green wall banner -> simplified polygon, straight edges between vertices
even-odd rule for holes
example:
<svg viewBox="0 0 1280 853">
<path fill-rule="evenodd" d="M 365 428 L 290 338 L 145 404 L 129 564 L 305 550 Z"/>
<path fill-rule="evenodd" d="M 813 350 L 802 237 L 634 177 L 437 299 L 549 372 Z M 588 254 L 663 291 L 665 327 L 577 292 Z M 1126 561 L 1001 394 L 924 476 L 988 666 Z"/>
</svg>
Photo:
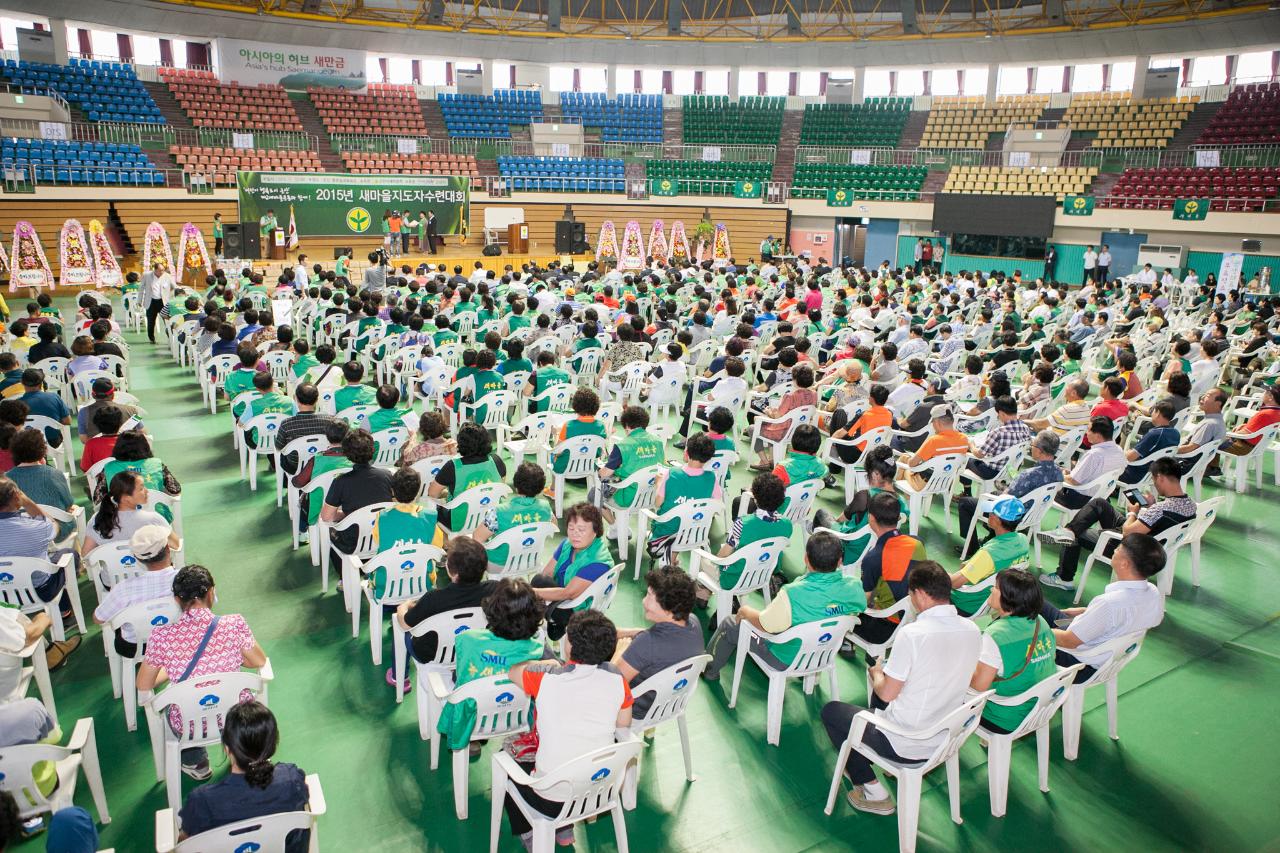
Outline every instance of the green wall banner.
<svg viewBox="0 0 1280 853">
<path fill-rule="evenodd" d="M 1095 198 L 1091 196 L 1071 195 L 1066 195 L 1063 204 L 1063 209 L 1064 215 L 1085 216 L 1093 215 Z"/>
<path fill-rule="evenodd" d="M 1173 211 L 1173 219 L 1178 220 L 1205 220 L 1210 209 L 1210 199 L 1176 199 Z"/>
<path fill-rule="evenodd" d="M 679 195 L 679 185 L 678 181 L 674 179 L 665 178 L 650 180 L 650 196 L 674 197 Z"/>
<path fill-rule="evenodd" d="M 842 189 L 827 189 L 827 205 L 831 207 L 847 207 L 852 206 L 854 198 L 852 191 Z"/>
<path fill-rule="evenodd" d="M 303 236 L 323 236 L 380 235 L 383 212 L 395 210 L 416 222 L 420 211 L 433 211 L 437 221 L 436 234 L 455 235 L 465 233 L 469 212 L 470 179 L 466 177 L 430 175 L 361 175 L 326 173 L 242 172 L 237 175 L 240 221 L 257 221 L 270 208 L 279 220 L 286 222 L 290 205 L 294 209 L 299 234 Z"/>
</svg>

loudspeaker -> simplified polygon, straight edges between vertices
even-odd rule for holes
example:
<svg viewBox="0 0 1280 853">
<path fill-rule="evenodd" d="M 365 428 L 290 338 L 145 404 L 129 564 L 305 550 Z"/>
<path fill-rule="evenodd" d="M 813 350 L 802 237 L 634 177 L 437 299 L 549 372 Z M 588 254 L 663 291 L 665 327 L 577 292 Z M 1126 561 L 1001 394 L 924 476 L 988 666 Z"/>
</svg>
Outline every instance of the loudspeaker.
<svg viewBox="0 0 1280 853">
<path fill-rule="evenodd" d="M 236 258 L 246 257 L 243 253 L 243 239 L 244 227 L 239 223 L 225 223 L 224 228 L 224 242 L 223 253 L 225 257 Z"/>
<path fill-rule="evenodd" d="M 353 255 L 353 247 L 338 247 L 334 247 L 333 252 L 333 259 L 336 260 L 344 254 L 351 256 Z"/>
<path fill-rule="evenodd" d="M 427 7 L 427 21 L 431 24 L 439 24 L 443 23 L 444 9 L 444 4 L 443 0 L 431 0 Z"/>
<path fill-rule="evenodd" d="M 559 31 L 561 28 L 562 12 L 562 4 L 561 0 L 548 0 L 547 7 L 547 21 L 546 26 L 549 31 Z"/>
<path fill-rule="evenodd" d="M 921 33 L 917 22 L 917 17 L 916 0 L 901 0 L 900 7 L 902 22 L 903 33 L 906 35 L 917 35 Z"/>
<path fill-rule="evenodd" d="M 1260 240 L 1252 239 L 1243 239 L 1241 243 L 1241 251 L 1255 253 L 1260 252 L 1262 248 L 1262 244 Z"/>
<path fill-rule="evenodd" d="M 555 250 L 557 254 L 569 254 L 579 250 L 574 247 L 585 243 L 585 222 L 566 220 L 561 220 L 556 222 L 555 239 Z"/>
<path fill-rule="evenodd" d="M 242 253 L 240 257 L 247 259 L 260 259 L 262 255 L 262 244 L 260 231 L 257 222 L 242 222 L 240 225 L 241 231 Z M 229 248 L 224 253 L 229 253 Z"/>
<path fill-rule="evenodd" d="M 683 0 L 671 0 L 668 5 L 668 35 L 673 36 L 679 35 L 681 30 L 683 14 Z"/>
</svg>

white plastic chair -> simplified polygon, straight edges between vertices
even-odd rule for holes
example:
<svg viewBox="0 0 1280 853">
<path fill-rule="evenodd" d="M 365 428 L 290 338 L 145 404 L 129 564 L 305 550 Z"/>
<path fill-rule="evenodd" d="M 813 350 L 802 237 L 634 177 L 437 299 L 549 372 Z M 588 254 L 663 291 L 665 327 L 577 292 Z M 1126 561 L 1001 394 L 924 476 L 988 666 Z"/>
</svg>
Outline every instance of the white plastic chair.
<svg viewBox="0 0 1280 853">
<path fill-rule="evenodd" d="M 1166 560 L 1164 567 L 1159 574 L 1157 584 L 1166 596 L 1172 588 L 1172 576 L 1176 566 L 1177 552 L 1186 541 L 1196 523 L 1196 519 L 1190 519 L 1166 529 L 1153 536 L 1164 547 Z M 1079 605 L 1090 572 L 1095 561 L 1111 566 L 1113 561 L 1105 552 L 1108 545 L 1119 542 L 1123 538 L 1123 534 L 1114 530 L 1102 530 L 1092 551 L 1086 560 L 1078 582 L 1073 602 Z"/>
<path fill-rule="evenodd" d="M 377 432 L 372 435 L 375 442 L 376 452 L 373 465 L 380 467 L 392 467 L 397 464 L 410 435 L 410 431 L 404 427 L 391 427 Z"/>
<path fill-rule="evenodd" d="M 550 412 L 570 412 L 572 397 L 576 386 L 568 383 L 552 384 L 539 393 L 535 394 L 529 398 L 535 405 L 535 412 L 543 403 L 547 403 L 547 408 L 539 414 Z"/>
<path fill-rule="evenodd" d="M 663 465 L 651 465 L 636 471 L 625 479 L 613 484 L 615 492 L 634 487 L 634 494 L 630 506 L 622 507 L 611 497 L 604 501 L 604 505 L 613 512 L 615 519 L 619 557 L 624 563 L 628 558 L 629 536 L 632 525 L 639 526 L 639 510 L 644 509 L 653 510 L 657 487 L 663 469 Z"/>
<path fill-rule="evenodd" d="M 854 645 L 862 649 L 870 659 L 881 658 L 893 644 L 898 629 L 914 620 L 917 614 L 911 604 L 909 596 L 905 596 L 890 607 L 879 609 L 869 609 L 860 614 L 860 620 L 873 618 L 882 619 L 890 619 L 895 618 L 899 620 L 893 632 L 883 642 L 873 643 L 860 636 L 854 631 L 849 632 L 848 638 Z"/>
<path fill-rule="evenodd" d="M 554 853 L 556 829 L 608 812 L 612 815 L 619 853 L 629 853 L 622 799 L 623 787 L 637 766 L 642 743 L 633 739 L 599 749 L 571 761 L 541 776 L 532 777 L 504 752 L 495 753 L 491 761 L 492 788 L 490 853 L 497 853 L 505 801 L 509 795 L 533 828 L 532 853 Z M 517 785 L 528 787 L 542 797 L 563 803 L 559 814 L 550 817 L 525 803 Z"/>
<path fill-rule="evenodd" d="M 496 507 L 501 499 L 512 493 L 511 488 L 502 483 L 488 483 L 469 488 L 442 505 L 449 512 L 451 537 L 468 536 L 482 523 L 485 514 Z M 465 515 L 459 523 L 457 510 L 465 509 Z"/>
<path fill-rule="evenodd" d="M 230 823 L 179 841 L 177 816 L 173 809 L 162 809 L 155 814 L 156 853 L 251 853 L 255 851 L 285 851 L 287 837 L 295 831 L 309 830 L 309 853 L 319 853 L 317 818 L 326 813 L 327 807 L 318 775 L 309 773 L 305 778 L 309 797 L 306 811 L 277 813 Z"/>
<path fill-rule="evenodd" d="M 311 457 L 330 446 L 328 440 L 322 435 L 306 435 L 289 442 L 278 451 L 272 449 L 275 464 L 276 506 L 281 507 L 286 489 L 286 475 L 282 461 L 282 457 L 293 456 L 297 459 L 297 470 L 301 469 Z"/>
<path fill-rule="evenodd" d="M 1199 502 L 1197 506 L 1197 517 L 1186 539 L 1191 551 L 1191 570 L 1193 587 L 1199 588 L 1199 574 L 1201 555 L 1201 546 L 1203 538 L 1227 499 L 1221 495 L 1203 502 Z M 1164 590 L 1162 583 L 1162 592 L 1170 594 L 1174 571 L 1167 571 L 1169 591 Z M 1162 573 L 1160 577 L 1163 583 L 1166 573 Z"/>
<path fill-rule="evenodd" d="M 849 615 L 800 624 L 774 636 L 760 631 L 747 621 L 740 622 L 735 669 L 729 707 L 735 708 L 743 669 L 748 656 L 755 661 L 768 678 L 767 716 L 766 737 L 768 744 L 779 746 L 786 679 L 801 678 L 805 694 L 810 694 L 818 677 L 826 673 L 831 702 L 838 700 L 839 696 L 835 663 L 844 638 L 856 626 L 857 617 Z M 752 637 L 759 637 L 774 645 L 780 645 L 799 640 L 800 647 L 791 663 L 785 669 L 777 670 L 765 663 L 751 648 Z"/>
<path fill-rule="evenodd" d="M 708 551 L 700 549 L 696 552 L 696 563 L 701 567 L 695 578 L 697 582 L 709 590 L 716 598 L 716 619 L 719 624 L 731 616 L 733 600 L 758 591 L 763 594 L 767 606 L 771 600 L 770 581 L 789 542 L 786 537 L 771 537 L 747 544 L 726 557 L 717 557 Z M 720 585 L 721 569 L 740 562 L 744 565 L 736 583 L 726 589 Z"/>
<path fill-rule="evenodd" d="M 813 478 L 792 483 L 786 487 L 783 516 L 790 521 L 797 527 L 803 527 L 812 515 L 811 511 L 816 500 L 823 488 L 824 482 L 822 478 Z"/>
<path fill-rule="evenodd" d="M 176 810 L 180 807 L 181 787 L 180 783 L 181 751 L 188 748 L 205 747 L 219 743 L 226 710 L 240 702 L 240 694 L 244 689 L 256 694 L 257 701 L 267 704 L 267 686 L 273 677 L 269 659 L 258 673 L 240 672 L 193 676 L 180 683 L 170 682 L 159 692 L 143 701 L 150 735 L 157 780 L 165 782 L 169 807 Z M 167 708 L 172 705 L 178 707 L 182 722 L 182 733 L 174 733 L 169 723 Z"/>
<path fill-rule="evenodd" d="M 111 822 L 104 788 L 92 718 L 78 719 L 66 746 L 37 743 L 0 747 L 0 789 L 11 793 L 17 805 L 19 816 L 25 820 L 38 815 L 51 814 L 73 805 L 78 770 L 82 771 L 91 793 L 100 823 L 105 825 Z M 36 765 L 43 762 L 52 762 L 59 785 L 47 797 L 41 792 L 32 773 Z"/>
<path fill-rule="evenodd" d="M 632 688 L 632 695 L 637 697 L 652 693 L 652 699 L 644 717 L 633 717 L 630 731 L 637 736 L 674 720 L 678 726 L 685 768 L 685 777 L 688 782 L 695 782 L 686 714 L 689 704 L 701 681 L 701 674 L 712 658 L 705 654 L 688 658 L 652 675 Z M 636 778 L 632 776 L 623 794 L 626 809 L 634 809 L 636 798 Z"/>
<path fill-rule="evenodd" d="M 488 625 L 481 607 L 456 609 L 431 616 L 407 630 L 397 615 L 391 620 L 393 628 L 394 676 L 397 684 L 403 684 L 408 654 L 403 636 L 407 633 L 415 638 L 434 633 L 437 638 L 435 654 L 431 661 L 423 662 L 413 659 L 418 681 L 415 689 L 420 738 L 427 741 L 436 719 L 435 704 L 425 676 L 430 672 L 448 673 L 451 684 L 456 660 L 456 637 L 469 630 L 482 630 Z M 403 691 L 397 690 L 397 704 L 402 703 Z"/>
<path fill-rule="evenodd" d="M 655 524 L 671 521 L 679 521 L 671 548 L 673 556 L 683 552 L 696 551 L 709 548 L 711 527 L 723 505 L 721 501 L 709 498 L 685 501 L 660 514 L 648 509 L 640 509 L 638 543 L 646 542 L 650 531 Z M 635 556 L 634 569 L 634 578 L 639 579 L 641 559 L 646 550 L 642 545 L 638 545 Z M 690 567 L 690 574 L 696 577 L 697 563 L 696 553 Z"/>
<path fill-rule="evenodd" d="M 860 712 L 851 723 L 849 734 L 838 754 L 825 809 L 827 815 L 832 814 L 846 763 L 851 751 L 856 750 L 889 774 L 897 778 L 897 809 L 900 852 L 911 853 L 916 849 L 920 799 L 923 777 L 942 763 L 946 765 L 947 783 L 953 823 L 962 823 L 959 792 L 960 772 L 958 753 L 963 744 L 979 725 L 983 708 L 995 691 L 987 691 L 970 698 L 936 724 L 925 729 L 912 730 L 891 723 L 879 713 L 865 710 Z M 888 760 L 863 742 L 868 724 L 887 735 L 927 742 L 941 735 L 944 739 L 926 760 L 908 763 Z"/>
<path fill-rule="evenodd" d="M 12 693 L 5 697 L 0 697 L 0 703 L 11 702 L 25 697 L 32 681 L 36 683 L 40 696 L 41 702 L 57 726 L 58 719 L 55 698 L 52 689 L 47 659 L 45 638 L 41 635 L 17 654 L 0 653 L 0 668 L 11 671 L 17 670 L 19 674 L 18 680 Z M 30 667 L 24 664 L 29 661 Z"/>
<path fill-rule="evenodd" d="M 55 469 L 61 472 L 66 472 L 68 476 L 74 476 L 77 470 L 76 461 L 72 452 L 70 425 L 61 423 L 49 417 L 41 415 L 29 415 L 24 422 L 24 427 L 41 430 L 48 438 L 48 429 L 61 435 L 61 442 L 58 447 L 48 446 L 49 459 Z"/>
<path fill-rule="evenodd" d="M 258 462 L 260 458 L 275 455 L 274 446 L 275 436 L 281 425 L 290 416 L 282 413 L 267 413 L 252 417 L 243 428 L 237 427 L 238 443 L 242 478 L 247 472 L 251 491 L 256 491 Z M 250 447 L 247 436 L 255 430 L 257 438 L 255 446 Z"/>
<path fill-rule="evenodd" d="M 479 424 L 487 430 L 495 432 L 497 436 L 496 446 L 500 447 L 505 443 L 511 414 L 520 398 L 515 391 L 508 390 L 489 391 L 476 402 L 463 402 L 460 408 L 460 418 L 464 420 L 475 420 L 475 414 L 480 408 L 484 408 L 484 420 Z"/>
<path fill-rule="evenodd" d="M 1202 498 L 1203 479 L 1209 467 L 1218 456 L 1219 451 L 1218 442 L 1209 442 L 1184 454 L 1177 454 L 1175 457 L 1188 471 L 1180 477 L 1180 485 L 1184 492 L 1188 491 L 1188 485 L 1193 484 L 1195 500 L 1199 502 Z"/>
<path fill-rule="evenodd" d="M 1078 494 L 1086 499 L 1109 496 L 1115 489 L 1119 479 L 1124 470 L 1123 466 L 1108 471 L 1104 471 L 1088 483 L 1073 485 L 1065 482 L 1061 484 L 1050 509 L 1058 511 L 1063 518 L 1071 517 L 1079 509 L 1069 507 L 1061 502 L 1061 496 L 1064 492 Z"/>
<path fill-rule="evenodd" d="M 349 468 L 339 468 L 328 471 L 311 479 L 305 487 L 297 488 L 290 481 L 287 486 L 287 501 L 293 550 L 297 550 L 300 545 L 299 525 L 301 521 L 301 498 L 305 493 L 310 501 L 323 500 L 328 488 L 336 477 L 346 472 Z M 310 549 L 311 558 L 313 565 L 320 566 L 316 541 L 319 534 L 318 530 L 322 523 L 318 521 L 314 530 L 310 531 L 312 543 Z"/>
<path fill-rule="evenodd" d="M 353 429 L 368 429 L 368 417 L 378 410 L 378 405 L 351 405 L 336 413 L 336 418 L 346 421 Z"/>
<path fill-rule="evenodd" d="M 79 632 L 84 636 L 86 629 L 82 605 L 72 554 L 63 554 L 57 564 L 37 558 L 19 557 L 0 557 L 0 603 L 17 608 L 26 615 L 45 611 L 51 621 L 51 633 L 55 641 L 65 641 L 66 635 L 59 606 L 60 594 L 50 602 L 42 601 L 36 593 L 32 575 L 37 571 L 50 575 L 63 574 L 65 579 L 64 589 L 70 600 Z"/>
<path fill-rule="evenodd" d="M 373 556 L 378 551 L 373 538 L 378 513 L 391 506 L 392 502 L 379 502 L 354 511 L 337 522 L 319 521 L 311 538 L 313 564 L 321 568 L 322 592 L 327 592 L 333 533 L 352 529 L 356 529 L 357 539 L 354 548 L 349 554 L 343 554 L 340 575 L 344 581 L 343 593 L 348 613 L 355 604 L 358 596 L 355 587 L 356 576 L 350 565 L 350 558 L 365 558 Z"/>
<path fill-rule="evenodd" d="M 950 505 L 959 478 L 964 469 L 968 454 L 962 452 L 941 454 L 930 459 L 913 468 L 899 461 L 898 466 L 908 472 L 918 474 L 931 473 L 923 487 L 917 490 L 908 479 L 898 481 L 897 489 L 909 500 L 909 531 L 912 536 L 918 535 L 921 518 L 927 514 L 935 496 L 941 497 L 944 505 L 944 526 L 947 532 L 951 533 Z"/>
<path fill-rule="evenodd" d="M 1004 697 L 993 695 L 988 699 L 989 705 L 1018 706 L 1031 701 L 1036 702 L 1019 726 L 1008 734 L 997 734 L 978 725 L 976 736 L 987 745 L 987 766 L 991 812 L 994 817 L 1003 817 L 1006 812 L 1010 770 L 1011 748 L 1016 740 L 1034 732 L 1037 744 L 1038 778 L 1040 791 L 1049 792 L 1048 780 L 1050 744 L 1050 726 L 1054 717 L 1067 698 L 1071 683 L 1084 664 L 1077 664 L 1059 671 L 1016 696 Z"/>
<path fill-rule="evenodd" d="M 230 353 L 211 357 L 202 367 L 198 375 L 203 398 L 209 407 L 211 414 L 216 414 L 218 399 L 228 375 L 239 363 L 239 359 Z"/>
<path fill-rule="evenodd" d="M 351 561 L 353 569 L 370 577 L 376 570 L 386 573 L 382 595 L 375 595 L 372 577 L 363 578 L 361 584 L 367 604 L 372 659 L 375 666 L 382 665 L 383 629 L 383 607 L 397 605 L 420 597 L 431 589 L 431 571 L 443 561 L 444 551 L 436 546 L 425 544 L 416 544 L 381 552 L 367 562 L 354 557 Z M 358 637 L 359 607 L 352 608 L 353 637 Z"/>
<path fill-rule="evenodd" d="M 87 522 L 84 507 L 74 504 L 69 512 L 59 507 L 53 507 L 43 504 L 38 504 L 42 512 L 52 521 L 59 524 L 73 522 L 75 530 L 64 539 L 55 541 L 51 547 L 52 549 L 73 548 L 77 551 L 81 550 L 87 531 Z"/>
<path fill-rule="evenodd" d="M 596 462 L 605 454 L 607 441 L 604 437 L 595 435 L 580 435 L 568 438 L 556 444 L 551 453 L 551 459 L 557 459 L 562 453 L 567 455 L 564 472 L 552 472 L 554 495 L 554 511 L 557 518 L 563 515 L 563 494 L 566 480 L 587 480 L 592 483 L 596 475 Z"/>
<path fill-rule="evenodd" d="M 973 484 L 977 493 L 992 492 L 997 486 L 1011 478 L 1011 474 L 1025 457 L 1030 444 L 1029 440 L 1011 446 L 990 459 L 975 460 L 995 470 L 995 475 L 990 478 L 984 478 L 967 466 L 962 466 L 960 478 Z"/>
<path fill-rule="evenodd" d="M 108 622 L 101 633 L 111 672 L 115 696 L 123 699 L 125 724 L 128 731 L 136 731 L 138 696 L 136 687 L 135 666 L 142 661 L 144 649 L 152 631 L 157 627 L 174 622 L 181 618 L 181 612 L 174 598 L 167 597 L 141 602 L 125 609 Z M 114 642 L 116 633 L 126 625 L 132 625 L 137 651 L 133 657 L 125 658 L 117 653 Z"/>
<path fill-rule="evenodd" d="M 847 547 L 849 543 L 863 541 L 863 546 L 856 560 L 849 563 L 842 562 L 841 571 L 844 576 L 856 579 L 860 578 L 860 567 L 867 552 L 872 546 L 872 541 L 876 536 L 868 523 L 851 532 L 846 533 L 823 527 L 815 527 L 812 533 L 825 532 L 841 540 L 843 546 Z"/>
<path fill-rule="evenodd" d="M 1223 462 L 1232 467 L 1235 491 L 1242 494 L 1246 491 L 1249 471 L 1252 466 L 1255 470 L 1255 487 L 1261 489 L 1265 455 L 1280 430 L 1280 424 L 1272 424 L 1253 432 L 1235 431 L 1228 434 L 1227 439 L 1257 440 L 1247 455 L 1239 456 L 1224 452 L 1221 457 Z"/>
<path fill-rule="evenodd" d="M 1037 566 L 1041 561 L 1040 539 L 1037 535 L 1042 521 L 1052 504 L 1061 483 L 1048 483 L 1029 492 L 1018 499 L 1023 503 L 1025 510 L 1014 529 L 1027 535 L 1033 544 Z M 976 508 L 964 539 L 961 553 L 966 553 L 978 527 L 983 521 Z M 1002 496 L 989 493 L 981 493 L 977 499 L 980 506 L 984 500 Z"/>
<path fill-rule="evenodd" d="M 856 438 L 846 439 L 825 438 L 826 450 L 821 455 L 823 461 L 837 466 L 843 471 L 845 503 L 847 505 L 859 489 L 865 487 L 865 470 L 862 466 L 862 462 L 870 451 L 891 441 L 892 429 L 886 426 L 869 430 Z M 864 446 L 864 450 L 856 463 L 847 463 L 839 456 L 837 448 Z"/>
<path fill-rule="evenodd" d="M 506 673 L 473 680 L 456 688 L 447 683 L 444 676 L 439 671 L 429 671 L 426 676 L 436 707 L 442 708 L 448 705 L 470 701 L 475 703 L 475 723 L 470 736 L 470 743 L 488 741 L 527 730 L 532 720 L 532 706 L 529 697 L 507 677 Z M 460 821 L 468 819 L 469 755 L 468 746 L 451 752 L 455 814 Z M 430 728 L 430 768 L 437 769 L 442 735 L 433 724 Z"/>
<path fill-rule="evenodd" d="M 1064 747 L 1064 756 L 1068 761 L 1077 759 L 1084 706 L 1085 693 L 1089 688 L 1101 685 L 1105 687 L 1108 718 L 1108 729 L 1111 739 L 1118 740 L 1118 676 L 1121 670 L 1136 658 L 1140 652 L 1146 632 L 1141 631 L 1119 637 L 1098 647 L 1093 653 L 1111 653 L 1109 657 L 1086 682 L 1070 686 L 1064 706 L 1062 724 Z"/>
<path fill-rule="evenodd" d="M 634 404 L 638 402 L 640 393 L 653 366 L 646 361 L 637 361 L 616 370 L 612 370 L 602 378 L 601 390 L 612 395 L 615 400 L 624 401 L 628 404 Z"/>
<path fill-rule="evenodd" d="M 586 589 L 573 599 L 563 600 L 549 607 L 548 611 L 554 608 L 573 611 L 583 609 L 590 609 L 602 612 L 607 612 L 616 594 L 621 573 L 625 567 L 625 563 L 619 563 L 590 583 Z"/>
<path fill-rule="evenodd" d="M 484 543 L 490 557 L 487 574 L 488 580 L 497 580 L 510 577 L 527 578 L 539 571 L 544 564 L 543 556 L 548 542 L 559 534 L 558 526 L 549 522 L 538 522 L 516 526 L 500 532 Z M 500 564 L 493 562 L 492 556 L 498 549 L 506 547 L 506 560 Z"/>
<path fill-rule="evenodd" d="M 703 467 L 712 471 L 716 478 L 716 484 L 722 494 L 726 494 L 727 481 L 732 468 L 739 462 L 739 455 L 736 451 L 724 450 L 718 450 L 712 458 Z M 725 500 L 722 504 L 722 523 L 726 530 L 731 526 L 729 515 L 729 502 Z"/>
</svg>

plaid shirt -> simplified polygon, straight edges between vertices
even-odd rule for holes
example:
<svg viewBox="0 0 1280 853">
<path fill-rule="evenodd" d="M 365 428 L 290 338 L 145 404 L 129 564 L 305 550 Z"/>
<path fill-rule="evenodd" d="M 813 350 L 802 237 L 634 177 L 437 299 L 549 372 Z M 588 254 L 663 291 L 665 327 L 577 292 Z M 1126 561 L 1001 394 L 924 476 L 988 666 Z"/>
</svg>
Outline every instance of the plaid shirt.
<svg viewBox="0 0 1280 853">
<path fill-rule="evenodd" d="M 1001 454 L 1018 444 L 1031 442 L 1033 436 L 1031 430 L 1024 422 L 1017 418 L 1001 425 L 990 432 L 981 449 L 983 459 L 988 461 L 997 457 Z"/>
</svg>

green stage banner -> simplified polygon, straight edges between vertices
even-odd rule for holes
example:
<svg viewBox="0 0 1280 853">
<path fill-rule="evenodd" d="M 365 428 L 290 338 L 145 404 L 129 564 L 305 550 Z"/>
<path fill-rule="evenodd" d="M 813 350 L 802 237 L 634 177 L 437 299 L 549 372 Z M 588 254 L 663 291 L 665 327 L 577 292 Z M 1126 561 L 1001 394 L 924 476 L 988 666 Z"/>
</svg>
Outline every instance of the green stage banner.
<svg viewBox="0 0 1280 853">
<path fill-rule="evenodd" d="M 1178 220 L 1205 220 L 1210 209 L 1210 199 L 1176 199 L 1173 211 L 1173 219 Z"/>
<path fill-rule="evenodd" d="M 433 211 L 437 221 L 436 233 L 440 235 L 464 234 L 469 213 L 470 179 L 466 177 L 429 175 L 360 175 L 325 173 L 242 172 L 238 172 L 240 222 L 256 222 L 270 208 L 280 223 L 287 223 L 292 205 L 300 236 L 321 236 L 382 235 L 381 224 L 384 211 L 395 210 L 416 221 L 420 211 Z"/>
<path fill-rule="evenodd" d="M 1095 199 L 1091 196 L 1069 195 L 1064 197 L 1063 208 L 1064 215 L 1075 216 L 1090 216 L 1093 212 Z"/>
<path fill-rule="evenodd" d="M 833 207 L 847 207 L 852 206 L 854 196 L 851 191 L 843 189 L 827 189 L 827 205 Z"/>
<path fill-rule="evenodd" d="M 738 181 L 734 187 L 734 197 L 739 198 L 757 198 L 761 197 L 762 191 L 762 183 L 751 181 Z"/>
<path fill-rule="evenodd" d="M 673 197 L 679 195 L 679 188 L 678 181 L 673 179 L 659 179 L 650 181 L 650 195 L 654 196 Z"/>
</svg>

